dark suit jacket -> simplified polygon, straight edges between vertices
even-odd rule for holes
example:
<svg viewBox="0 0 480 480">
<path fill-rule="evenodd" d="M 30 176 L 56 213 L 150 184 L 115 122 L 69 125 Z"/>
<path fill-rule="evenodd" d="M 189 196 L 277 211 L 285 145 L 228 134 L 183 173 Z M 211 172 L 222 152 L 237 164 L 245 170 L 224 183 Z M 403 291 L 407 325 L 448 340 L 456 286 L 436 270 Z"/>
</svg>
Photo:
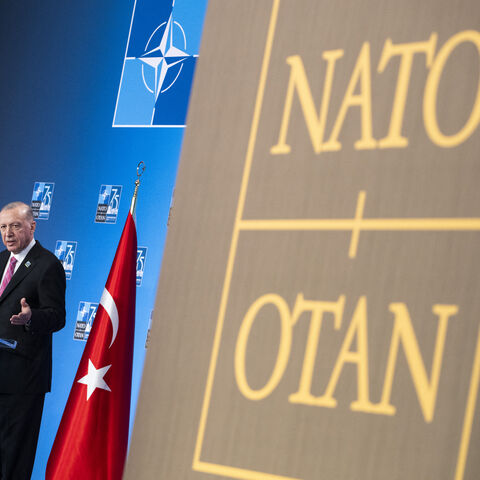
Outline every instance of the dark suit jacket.
<svg viewBox="0 0 480 480">
<path fill-rule="evenodd" d="M 61 329 L 65 324 L 65 297 L 66 281 L 63 266 L 53 253 L 45 249 L 37 241 L 17 270 L 0 298 L 0 338 L 18 341 L 14 351 L 0 346 L 0 393 L 43 393 L 50 391 L 52 371 L 52 333 Z M 24 296 L 32 311 L 31 323 L 28 328 L 22 325 L 11 325 L 9 317 L 21 311 L 20 301 Z M 11 253 L 5 250 L 0 253 L 0 279 Z"/>
</svg>

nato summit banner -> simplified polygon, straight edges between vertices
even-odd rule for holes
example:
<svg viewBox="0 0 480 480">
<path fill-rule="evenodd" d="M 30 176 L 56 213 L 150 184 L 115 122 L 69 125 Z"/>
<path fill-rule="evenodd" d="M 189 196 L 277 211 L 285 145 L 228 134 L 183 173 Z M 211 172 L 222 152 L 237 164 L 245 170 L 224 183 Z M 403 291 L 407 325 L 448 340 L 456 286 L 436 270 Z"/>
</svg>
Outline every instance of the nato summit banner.
<svg viewBox="0 0 480 480">
<path fill-rule="evenodd" d="M 478 187 L 480 139 L 480 8 L 477 2 L 400 1 L 246 0 L 210 1 L 176 188 L 176 197 L 166 248 L 127 470 L 126 479 L 153 478 L 271 480 L 474 480 L 480 478 L 479 446 L 480 318 L 479 279 L 480 191 Z"/>
<path fill-rule="evenodd" d="M 190 1 L 178 1 L 136 0 L 133 13 L 119 91 L 114 115 L 113 126 L 118 127 L 181 127 L 185 127 L 189 96 L 197 57 L 202 24 L 198 15 L 204 5 L 197 5 L 194 10 Z"/>
<path fill-rule="evenodd" d="M 36 219 L 36 239 L 59 258 L 64 267 L 67 280 L 66 307 L 66 326 L 54 335 L 52 392 L 47 394 L 32 480 L 45 479 L 45 467 L 82 354 L 93 327 L 105 284 L 128 212 L 135 185 L 138 162 L 146 164 L 137 204 L 136 323 L 135 327 L 131 409 L 132 424 L 149 336 L 157 284 L 175 181 L 193 75 L 199 52 L 206 0 L 132 0 L 127 2 L 86 0 L 64 3 L 52 0 L 33 2 L 21 0 L 14 2 L 0 2 L 0 51 L 2 62 L 0 81 L 1 176 L 0 206 L 17 199 L 31 205 Z M 93 401 L 97 395 L 118 395 L 111 386 L 111 373 L 106 372 L 105 381 L 112 391 L 98 389 L 87 399 L 87 385 L 79 384 L 86 402 Z M 86 462 L 91 462 L 86 452 L 80 452 Z"/>
</svg>

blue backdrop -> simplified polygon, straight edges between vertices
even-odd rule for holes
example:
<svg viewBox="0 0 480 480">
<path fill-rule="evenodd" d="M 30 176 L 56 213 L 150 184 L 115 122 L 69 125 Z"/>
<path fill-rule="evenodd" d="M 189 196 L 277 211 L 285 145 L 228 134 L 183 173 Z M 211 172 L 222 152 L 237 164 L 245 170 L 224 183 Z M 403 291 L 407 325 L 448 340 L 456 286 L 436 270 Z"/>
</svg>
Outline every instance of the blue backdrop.
<svg viewBox="0 0 480 480">
<path fill-rule="evenodd" d="M 161 124 L 183 124 L 189 89 L 198 51 L 207 0 L 176 0 L 172 13 L 172 0 L 104 1 L 61 2 L 49 0 L 39 2 L 17 0 L 13 2 L 0 2 L 0 56 L 2 63 L 0 79 L 0 144 L 1 172 L 0 204 L 19 199 L 31 204 L 36 183 L 39 198 L 47 191 L 41 183 L 53 184 L 50 209 L 41 214 L 49 219 L 37 219 L 36 239 L 53 252 L 61 239 L 75 248 L 71 277 L 67 282 L 67 322 L 65 328 L 54 335 L 54 372 L 52 392 L 47 395 L 33 478 L 42 480 L 50 450 L 85 343 L 81 338 L 77 317 L 82 304 L 99 302 L 129 207 L 139 160 L 145 162 L 146 170 L 141 179 L 137 209 L 137 227 L 138 245 L 147 248 L 142 283 L 137 288 L 137 298 L 132 408 L 132 421 L 141 377 L 147 336 L 161 262 L 169 210 L 184 128 L 162 128 Z M 95 222 L 101 186 L 122 186 L 117 220 L 114 212 L 109 222 Z M 168 51 L 154 48 L 166 37 L 176 45 Z M 159 73 L 163 62 L 168 67 L 166 76 L 160 79 Z"/>
</svg>

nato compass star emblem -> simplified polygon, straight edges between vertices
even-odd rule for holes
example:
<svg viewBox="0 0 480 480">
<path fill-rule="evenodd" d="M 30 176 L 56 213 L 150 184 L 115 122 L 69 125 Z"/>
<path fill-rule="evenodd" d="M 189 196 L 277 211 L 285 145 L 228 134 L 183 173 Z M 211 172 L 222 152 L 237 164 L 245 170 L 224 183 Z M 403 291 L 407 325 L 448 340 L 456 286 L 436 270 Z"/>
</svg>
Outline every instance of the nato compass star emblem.
<svg viewBox="0 0 480 480">
<path fill-rule="evenodd" d="M 159 95 L 172 87 L 182 71 L 184 62 L 190 55 L 173 45 L 173 27 L 175 26 L 181 30 L 184 42 L 184 48 L 186 48 L 186 39 L 184 30 L 178 22 L 174 22 L 171 15 L 168 22 L 161 24 L 152 34 L 147 44 L 147 48 L 158 43 L 158 45 L 148 51 L 139 58 L 144 64 L 150 66 L 154 71 L 155 75 L 154 86 L 154 91 L 149 87 L 146 81 L 145 76 L 144 67 L 142 67 L 142 74 L 144 83 L 147 89 L 155 95 L 156 101 Z M 166 78 L 169 71 L 176 76 L 167 84 Z M 163 27 L 163 33 L 157 43 L 155 40 L 158 32 L 162 32 Z"/>
<path fill-rule="evenodd" d="M 191 46 L 187 44 L 186 28 L 176 18 L 175 2 L 139 0 L 135 8 L 130 35 L 114 117 L 113 126 L 134 127 L 154 127 L 171 126 L 184 127 L 193 74 L 198 55 L 191 53 Z M 151 18 L 159 18 L 163 16 L 164 20 L 153 24 Z"/>
</svg>

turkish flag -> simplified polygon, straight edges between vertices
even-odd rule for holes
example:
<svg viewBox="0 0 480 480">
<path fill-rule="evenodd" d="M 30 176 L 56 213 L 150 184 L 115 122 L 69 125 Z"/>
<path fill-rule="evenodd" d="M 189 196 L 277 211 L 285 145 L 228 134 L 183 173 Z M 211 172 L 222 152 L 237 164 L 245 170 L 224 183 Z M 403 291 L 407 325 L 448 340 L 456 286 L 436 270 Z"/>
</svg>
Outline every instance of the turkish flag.
<svg viewBox="0 0 480 480">
<path fill-rule="evenodd" d="M 46 479 L 66 480 L 70 479 L 93 480 L 112 480 L 121 479 L 127 450 L 129 423 L 135 313 L 137 240 L 134 220 L 129 212 L 125 225 L 87 343 L 84 350 L 49 458 L 46 471 Z"/>
</svg>

